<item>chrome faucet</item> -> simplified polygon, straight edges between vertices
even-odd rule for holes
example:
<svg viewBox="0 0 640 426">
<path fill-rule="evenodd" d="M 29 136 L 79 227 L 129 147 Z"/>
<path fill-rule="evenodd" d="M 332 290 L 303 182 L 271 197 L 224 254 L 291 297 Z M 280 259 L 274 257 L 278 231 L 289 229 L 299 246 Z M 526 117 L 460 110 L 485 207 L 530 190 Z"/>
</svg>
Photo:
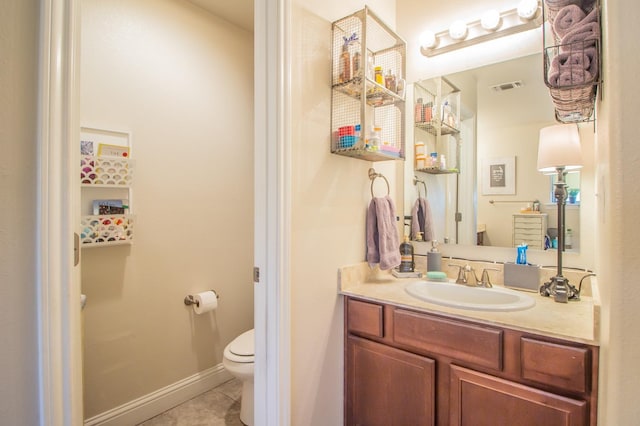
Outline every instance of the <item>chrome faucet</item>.
<svg viewBox="0 0 640 426">
<path fill-rule="evenodd" d="M 488 272 L 489 270 L 494 271 L 499 271 L 499 269 L 493 268 L 484 268 L 482 273 L 481 280 L 476 284 L 481 287 L 489 288 L 493 287 L 490 281 L 490 277 Z"/>
<path fill-rule="evenodd" d="M 466 265 L 449 264 L 449 266 L 454 266 L 459 268 L 458 276 L 456 282 L 458 284 L 462 284 L 470 286 L 478 285 L 479 280 L 478 279 L 474 269 L 470 265 L 466 264 Z M 470 272 L 475 281 L 474 283 L 469 283 L 468 275 Z"/>
</svg>

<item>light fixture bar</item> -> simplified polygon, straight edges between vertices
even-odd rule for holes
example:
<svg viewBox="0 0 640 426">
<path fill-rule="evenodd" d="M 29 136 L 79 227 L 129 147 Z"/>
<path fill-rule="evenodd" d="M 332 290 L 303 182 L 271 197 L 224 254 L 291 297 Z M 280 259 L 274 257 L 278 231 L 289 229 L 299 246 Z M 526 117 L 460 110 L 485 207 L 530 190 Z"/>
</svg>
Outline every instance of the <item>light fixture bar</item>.
<svg viewBox="0 0 640 426">
<path fill-rule="evenodd" d="M 502 25 L 496 30 L 487 30 L 482 27 L 480 19 L 474 21 L 467 24 L 468 34 L 464 40 L 456 40 L 451 37 L 448 29 L 436 33 L 437 46 L 433 48 L 420 47 L 421 53 L 427 57 L 431 57 L 494 39 L 513 34 L 537 28 L 542 25 L 543 21 L 542 8 L 538 4 L 538 9 L 533 18 L 529 20 L 524 19 L 519 16 L 517 8 L 511 9 L 501 13 Z"/>
</svg>

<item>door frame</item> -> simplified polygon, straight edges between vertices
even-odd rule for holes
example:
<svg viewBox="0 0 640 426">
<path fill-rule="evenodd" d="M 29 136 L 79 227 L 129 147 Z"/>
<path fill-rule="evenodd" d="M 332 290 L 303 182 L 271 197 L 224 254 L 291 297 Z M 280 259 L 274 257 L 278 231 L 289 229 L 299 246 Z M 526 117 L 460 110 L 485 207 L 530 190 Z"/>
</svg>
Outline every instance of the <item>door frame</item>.
<svg viewBox="0 0 640 426">
<path fill-rule="evenodd" d="M 80 298 L 80 267 L 73 265 L 73 234 L 79 229 L 79 154 L 75 143 L 79 138 L 80 122 L 79 118 L 80 7 L 81 0 L 41 0 L 38 141 L 39 154 L 38 175 L 38 250 L 35 263 L 37 274 L 39 399 L 40 425 L 81 425 L 83 421 L 82 356 Z M 289 234 L 289 142 L 288 121 L 290 58 L 286 33 L 289 27 L 290 0 L 255 1 L 254 29 L 255 115 L 255 225 L 254 250 L 255 264 L 261 271 L 260 282 L 254 284 L 254 312 L 256 336 L 255 393 L 255 425 L 281 426 L 290 424 L 290 382 L 289 277 L 288 270 Z"/>
</svg>

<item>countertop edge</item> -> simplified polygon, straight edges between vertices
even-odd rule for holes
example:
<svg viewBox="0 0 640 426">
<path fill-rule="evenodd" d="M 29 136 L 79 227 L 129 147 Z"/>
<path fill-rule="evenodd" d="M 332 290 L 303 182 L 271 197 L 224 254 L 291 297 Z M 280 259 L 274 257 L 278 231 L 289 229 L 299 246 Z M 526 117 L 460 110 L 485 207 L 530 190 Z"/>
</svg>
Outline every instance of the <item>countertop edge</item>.
<svg viewBox="0 0 640 426">
<path fill-rule="evenodd" d="M 367 263 L 348 265 L 339 269 L 338 280 L 338 293 L 343 296 L 350 296 L 374 302 L 385 303 L 405 309 L 415 310 L 460 320 L 471 321 L 486 325 L 498 326 L 522 332 L 584 344 L 599 346 L 599 320 L 600 306 L 598 289 L 594 282 L 592 292 L 592 297 L 586 297 L 577 302 L 570 302 L 570 304 L 579 303 L 589 305 L 570 308 L 574 311 L 578 308 L 580 312 L 589 317 L 591 326 L 583 324 L 578 320 L 570 322 L 572 329 L 567 332 L 555 332 L 549 329 L 549 324 L 545 327 L 541 326 L 539 321 L 533 315 L 552 312 L 552 316 L 562 316 L 562 310 L 568 310 L 566 304 L 555 303 L 551 299 L 535 294 L 536 307 L 516 313 L 509 313 L 466 310 L 442 306 L 409 297 L 404 293 L 404 287 L 409 283 L 416 280 L 395 278 L 387 271 L 381 271 L 376 268 L 370 268 Z M 388 296 L 382 295 L 378 289 L 383 289 Z M 562 321 L 565 326 L 567 321 Z M 549 318 L 543 318 L 548 322 Z"/>
</svg>

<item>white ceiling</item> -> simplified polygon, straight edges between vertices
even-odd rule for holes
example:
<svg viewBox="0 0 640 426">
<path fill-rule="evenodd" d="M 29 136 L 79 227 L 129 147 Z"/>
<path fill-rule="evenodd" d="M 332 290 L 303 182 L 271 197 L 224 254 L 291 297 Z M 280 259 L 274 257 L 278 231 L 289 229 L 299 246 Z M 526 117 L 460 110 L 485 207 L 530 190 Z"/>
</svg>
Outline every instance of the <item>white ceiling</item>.
<svg viewBox="0 0 640 426">
<path fill-rule="evenodd" d="M 254 24 L 254 0 L 189 0 L 190 2 L 199 6 L 224 19 L 248 31 L 253 32 Z"/>
</svg>

